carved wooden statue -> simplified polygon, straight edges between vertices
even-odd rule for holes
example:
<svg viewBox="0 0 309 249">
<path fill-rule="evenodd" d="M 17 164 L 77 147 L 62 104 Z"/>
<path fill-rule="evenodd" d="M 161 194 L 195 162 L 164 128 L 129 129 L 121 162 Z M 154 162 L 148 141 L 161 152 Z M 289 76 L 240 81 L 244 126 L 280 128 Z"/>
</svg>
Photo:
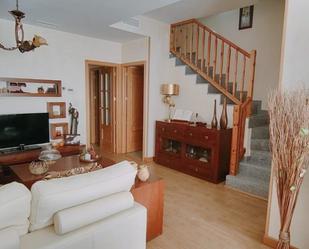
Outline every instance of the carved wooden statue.
<svg viewBox="0 0 309 249">
<path fill-rule="evenodd" d="M 72 103 L 70 103 L 69 106 L 69 113 L 71 117 L 70 120 L 70 134 L 77 134 L 78 124 L 79 113 L 77 109 L 72 106 Z"/>
</svg>

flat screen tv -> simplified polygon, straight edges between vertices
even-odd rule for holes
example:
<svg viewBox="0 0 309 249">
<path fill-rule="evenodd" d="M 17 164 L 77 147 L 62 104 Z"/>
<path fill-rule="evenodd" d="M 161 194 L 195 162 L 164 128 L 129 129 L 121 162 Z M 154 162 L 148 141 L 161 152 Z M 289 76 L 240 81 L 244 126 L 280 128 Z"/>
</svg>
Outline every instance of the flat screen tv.
<svg viewBox="0 0 309 249">
<path fill-rule="evenodd" d="M 18 114 L 0 115 L 0 149 L 6 148 L 17 147 L 21 145 L 32 145 L 45 143 L 49 142 L 49 120 L 48 113 L 30 113 L 26 114 Z"/>
</svg>

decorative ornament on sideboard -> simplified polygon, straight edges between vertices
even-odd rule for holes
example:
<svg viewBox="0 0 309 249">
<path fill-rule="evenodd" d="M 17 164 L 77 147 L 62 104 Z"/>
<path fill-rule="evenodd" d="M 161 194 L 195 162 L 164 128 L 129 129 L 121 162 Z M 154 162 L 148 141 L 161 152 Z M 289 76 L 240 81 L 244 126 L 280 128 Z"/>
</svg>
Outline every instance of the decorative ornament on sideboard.
<svg viewBox="0 0 309 249">
<path fill-rule="evenodd" d="M 175 104 L 173 100 L 172 101 L 172 96 L 178 96 L 179 94 L 179 85 L 177 84 L 162 84 L 161 87 L 161 94 L 164 95 L 163 99 L 163 103 L 167 104 L 169 108 L 169 115 L 167 121 L 167 122 L 171 122 L 172 108 L 175 107 Z"/>
<path fill-rule="evenodd" d="M 216 103 L 216 98 L 214 101 L 214 109 L 213 118 L 211 124 L 211 128 L 216 129 L 217 129 L 218 123 L 217 118 Z"/>
<path fill-rule="evenodd" d="M 18 49 L 22 53 L 32 51 L 36 48 L 37 48 L 43 45 L 48 45 L 47 41 L 44 38 L 37 35 L 34 35 L 32 41 L 25 41 L 24 38 L 24 34 L 23 25 L 21 21 L 25 16 L 25 15 L 26 14 L 19 10 L 19 7 L 18 0 L 16 0 L 16 9 L 8 12 L 14 17 L 15 21 L 15 34 L 16 46 L 14 47 L 6 47 L 0 43 L 0 48 L 1 48 L 8 51 L 12 51 Z"/>
<path fill-rule="evenodd" d="M 227 109 L 227 101 L 225 96 L 223 104 L 221 117 L 220 120 L 220 129 L 227 129 L 228 124 Z"/>
</svg>

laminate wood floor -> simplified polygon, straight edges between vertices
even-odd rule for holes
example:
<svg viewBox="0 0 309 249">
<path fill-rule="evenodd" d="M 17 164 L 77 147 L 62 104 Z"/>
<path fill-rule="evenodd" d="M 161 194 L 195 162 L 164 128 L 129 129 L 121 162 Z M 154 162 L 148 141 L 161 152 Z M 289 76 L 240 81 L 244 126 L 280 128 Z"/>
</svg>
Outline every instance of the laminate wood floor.
<svg viewBox="0 0 309 249">
<path fill-rule="evenodd" d="M 181 173 L 153 163 L 149 163 L 151 169 L 165 180 L 166 187 L 165 191 L 164 222 L 164 230 L 162 235 L 147 244 L 147 249 L 264 249 L 268 248 L 261 243 L 264 232 L 267 208 L 266 201 L 249 196 L 225 187 L 224 184 L 216 185 Z M 104 154 L 104 155 L 117 161 L 126 160 L 133 160 L 139 163 L 142 161 L 135 154 L 121 155 Z"/>
</svg>

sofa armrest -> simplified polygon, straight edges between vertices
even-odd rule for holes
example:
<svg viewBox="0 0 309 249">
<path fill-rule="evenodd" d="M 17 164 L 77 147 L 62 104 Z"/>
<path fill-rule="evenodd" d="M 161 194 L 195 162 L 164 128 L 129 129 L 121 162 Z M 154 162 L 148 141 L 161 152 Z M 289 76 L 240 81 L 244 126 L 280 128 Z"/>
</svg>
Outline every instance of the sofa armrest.
<svg viewBox="0 0 309 249">
<path fill-rule="evenodd" d="M 13 228 L 8 228 L 0 230 L 0 249 L 19 249 L 20 247 L 20 239 L 17 231 Z"/>
<path fill-rule="evenodd" d="M 134 200 L 132 194 L 129 192 L 121 192 L 102 198 L 83 204 L 70 208 L 57 212 L 54 216 L 54 226 L 56 234 L 61 235 L 75 230 L 93 223 L 117 213 L 130 208 L 134 206 Z"/>
</svg>

